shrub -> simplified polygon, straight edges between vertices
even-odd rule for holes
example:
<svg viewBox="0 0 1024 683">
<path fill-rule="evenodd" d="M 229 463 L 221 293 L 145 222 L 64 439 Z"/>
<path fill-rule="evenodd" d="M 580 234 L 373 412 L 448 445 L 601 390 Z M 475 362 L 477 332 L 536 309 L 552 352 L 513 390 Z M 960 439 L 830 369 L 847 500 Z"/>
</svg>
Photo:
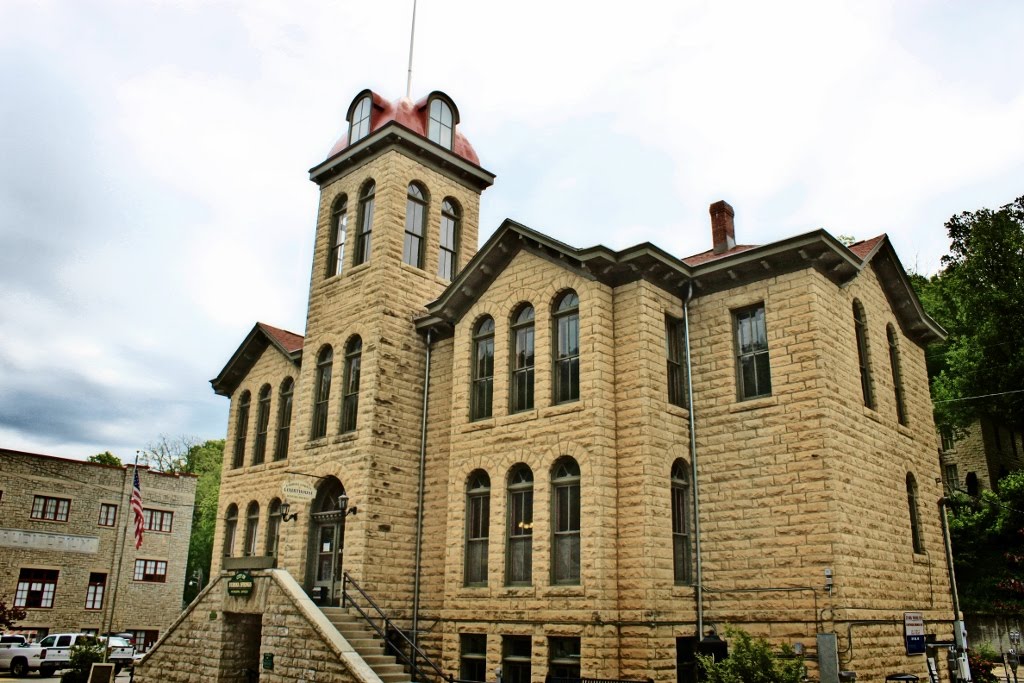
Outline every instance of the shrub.
<svg viewBox="0 0 1024 683">
<path fill-rule="evenodd" d="M 767 641 L 762 638 L 753 638 L 745 631 L 727 628 L 726 635 L 731 640 L 729 656 L 720 662 L 714 662 L 711 657 L 698 654 L 697 658 L 705 673 L 705 680 L 711 683 L 800 683 L 804 676 L 804 666 L 802 661 L 787 644 L 783 646 L 779 654 L 775 654 Z"/>
<path fill-rule="evenodd" d="M 88 683 L 89 674 L 93 663 L 103 661 L 103 651 L 102 646 L 95 642 L 86 642 L 72 647 L 70 654 L 70 667 L 61 676 L 61 683 Z"/>
</svg>

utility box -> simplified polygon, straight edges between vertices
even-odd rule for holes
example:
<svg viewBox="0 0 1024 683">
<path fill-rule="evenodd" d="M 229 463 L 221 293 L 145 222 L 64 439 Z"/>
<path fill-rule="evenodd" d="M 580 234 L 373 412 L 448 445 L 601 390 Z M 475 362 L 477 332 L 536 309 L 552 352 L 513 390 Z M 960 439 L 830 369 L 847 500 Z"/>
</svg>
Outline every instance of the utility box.
<svg viewBox="0 0 1024 683">
<path fill-rule="evenodd" d="M 840 683 L 837 638 L 836 634 L 828 633 L 817 633 L 816 638 L 820 683 Z"/>
</svg>

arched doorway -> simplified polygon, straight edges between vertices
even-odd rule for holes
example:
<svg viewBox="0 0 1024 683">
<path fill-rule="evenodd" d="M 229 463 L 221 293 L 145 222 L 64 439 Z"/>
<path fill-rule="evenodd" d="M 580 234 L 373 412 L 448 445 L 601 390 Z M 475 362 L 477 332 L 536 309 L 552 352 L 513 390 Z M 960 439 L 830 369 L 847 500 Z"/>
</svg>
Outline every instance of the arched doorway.
<svg viewBox="0 0 1024 683">
<path fill-rule="evenodd" d="M 337 605 L 340 599 L 342 576 L 342 563 L 344 542 L 346 497 L 344 487 L 337 478 L 330 476 L 322 480 L 313 503 L 310 519 L 309 586 L 311 595 L 318 604 L 327 605 Z"/>
</svg>

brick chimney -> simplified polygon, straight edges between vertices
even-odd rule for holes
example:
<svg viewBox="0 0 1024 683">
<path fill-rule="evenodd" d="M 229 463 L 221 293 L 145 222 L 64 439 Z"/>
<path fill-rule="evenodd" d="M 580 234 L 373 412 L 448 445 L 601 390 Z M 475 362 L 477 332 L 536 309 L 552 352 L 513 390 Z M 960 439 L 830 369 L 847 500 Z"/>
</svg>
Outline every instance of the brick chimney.
<svg viewBox="0 0 1024 683">
<path fill-rule="evenodd" d="M 713 252 L 718 255 L 736 246 L 734 223 L 734 212 L 733 207 L 723 200 L 710 204 L 709 210 L 711 217 L 713 245 Z"/>
</svg>

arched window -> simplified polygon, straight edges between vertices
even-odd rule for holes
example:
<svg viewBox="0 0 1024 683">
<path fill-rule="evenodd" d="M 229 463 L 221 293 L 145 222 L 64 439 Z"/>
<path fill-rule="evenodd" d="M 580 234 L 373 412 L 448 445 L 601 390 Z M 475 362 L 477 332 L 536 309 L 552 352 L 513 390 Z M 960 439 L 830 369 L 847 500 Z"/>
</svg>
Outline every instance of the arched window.
<svg viewBox="0 0 1024 683">
<path fill-rule="evenodd" d="M 554 339 L 554 403 L 560 403 L 579 400 L 579 300 L 575 291 L 569 290 L 561 295 L 556 304 L 553 317 Z"/>
<path fill-rule="evenodd" d="M 323 347 L 318 355 L 316 371 L 312 429 L 310 438 L 315 439 L 326 436 L 328 409 L 332 376 L 333 356 L 333 349 L 329 345 Z"/>
<path fill-rule="evenodd" d="M 442 209 L 440 227 L 440 246 L 438 268 L 438 276 L 449 281 L 453 279 L 458 270 L 458 241 L 460 236 L 461 218 L 461 213 L 458 206 L 452 198 L 446 198 L 442 203 Z"/>
<path fill-rule="evenodd" d="M 246 517 L 246 529 L 245 538 L 244 555 L 248 556 L 252 556 L 256 554 L 259 516 L 259 504 L 253 500 L 248 506 Z"/>
<path fill-rule="evenodd" d="M 511 373 L 510 412 L 517 412 L 532 409 L 534 405 L 534 309 L 530 304 L 524 304 L 514 314 L 511 329 L 511 345 L 513 352 Z"/>
<path fill-rule="evenodd" d="M 426 207 L 426 195 L 422 187 L 416 183 L 412 183 L 408 186 L 407 207 L 405 226 L 405 237 L 403 249 L 403 262 L 409 265 L 422 268 L 424 235 L 425 231 Z"/>
<path fill-rule="evenodd" d="M 225 523 L 223 541 L 223 556 L 228 557 L 233 555 L 238 518 L 238 506 L 232 503 L 227 509 L 225 515 Z"/>
<path fill-rule="evenodd" d="M 269 420 L 271 396 L 271 385 L 265 384 L 261 389 L 259 393 L 257 412 L 257 421 L 256 438 L 254 446 L 253 461 L 254 465 L 263 463 L 265 459 Z"/>
<path fill-rule="evenodd" d="M 375 184 L 372 180 L 366 183 L 361 191 L 359 203 L 359 227 L 355 249 L 354 265 L 358 265 L 369 261 L 371 249 L 372 226 L 374 210 Z"/>
<path fill-rule="evenodd" d="M 430 104 L 428 130 L 428 139 L 447 149 L 452 149 L 453 125 L 453 117 L 451 109 L 446 102 L 440 99 L 433 99 Z"/>
<path fill-rule="evenodd" d="M 265 554 L 269 556 L 276 556 L 278 553 L 278 547 L 280 527 L 282 519 L 281 514 L 281 500 L 275 497 L 270 503 L 268 507 L 268 516 L 267 535 L 265 549 Z"/>
<path fill-rule="evenodd" d="M 466 529 L 464 583 L 468 586 L 482 586 L 487 584 L 489 533 L 490 480 L 486 472 L 477 469 L 470 476 L 467 482 L 466 497 Z"/>
<path fill-rule="evenodd" d="M 473 357 L 471 399 L 471 420 L 481 419 L 491 417 L 492 411 L 494 363 L 494 336 L 495 328 L 493 319 L 487 316 L 477 323 L 473 337 Z"/>
<path fill-rule="evenodd" d="M 671 470 L 671 502 L 674 579 L 676 584 L 688 584 L 692 582 L 692 576 L 689 529 L 689 483 L 690 479 L 687 463 L 681 459 L 677 459 L 673 464 Z"/>
<path fill-rule="evenodd" d="M 965 484 L 968 495 L 973 496 L 978 496 L 980 491 L 979 482 L 976 472 L 971 471 L 967 473 L 965 480 Z"/>
<path fill-rule="evenodd" d="M 889 355 L 894 389 L 898 422 L 903 425 L 907 425 L 907 417 L 904 392 L 902 381 L 898 343 L 894 327 L 890 323 L 887 327 L 887 333 L 889 349 Z"/>
<path fill-rule="evenodd" d="M 370 131 L 371 121 L 371 98 L 368 94 L 360 100 L 355 106 L 350 123 L 350 128 L 349 143 L 352 144 L 360 140 L 368 135 Z"/>
<path fill-rule="evenodd" d="M 353 431 L 356 427 L 357 422 L 359 390 L 361 367 L 361 355 L 362 345 L 360 336 L 354 336 L 349 341 L 346 348 L 343 390 L 342 419 L 341 432 Z"/>
<path fill-rule="evenodd" d="M 292 415 L 292 407 L 294 387 L 294 380 L 288 376 L 282 383 L 280 388 L 278 417 L 274 459 L 279 460 L 287 458 L 290 438 L 290 426 Z"/>
<path fill-rule="evenodd" d="M 242 394 L 239 400 L 236 422 L 235 444 L 233 456 L 233 468 L 240 468 L 244 463 L 244 457 L 246 444 L 251 396 L 250 392 L 246 390 Z"/>
<path fill-rule="evenodd" d="M 918 493 L 917 488 L 916 481 L 913 474 L 908 474 L 906 480 L 907 495 L 910 519 L 911 537 L 914 553 L 923 553 L 924 549 L 922 541 L 921 534 L 917 502 L 917 497 Z"/>
<path fill-rule="evenodd" d="M 533 518 L 533 473 L 527 465 L 520 463 L 511 469 L 508 478 L 508 522 L 506 562 L 506 583 L 512 585 L 516 584 L 527 585 L 532 582 L 532 540 Z"/>
<path fill-rule="evenodd" d="M 872 389 L 868 351 L 866 314 L 860 301 L 855 299 L 853 303 L 853 315 L 855 323 L 855 327 L 862 393 L 864 405 L 870 409 L 875 407 Z"/>
<path fill-rule="evenodd" d="M 336 199 L 333 206 L 331 217 L 330 247 L 327 262 L 327 276 L 331 277 L 342 273 L 344 265 L 344 257 L 348 218 L 347 205 L 347 196 L 343 194 Z"/>
<path fill-rule="evenodd" d="M 573 458 L 566 456 L 557 460 L 552 470 L 552 584 L 580 584 L 580 470 L 578 464 Z"/>
</svg>

